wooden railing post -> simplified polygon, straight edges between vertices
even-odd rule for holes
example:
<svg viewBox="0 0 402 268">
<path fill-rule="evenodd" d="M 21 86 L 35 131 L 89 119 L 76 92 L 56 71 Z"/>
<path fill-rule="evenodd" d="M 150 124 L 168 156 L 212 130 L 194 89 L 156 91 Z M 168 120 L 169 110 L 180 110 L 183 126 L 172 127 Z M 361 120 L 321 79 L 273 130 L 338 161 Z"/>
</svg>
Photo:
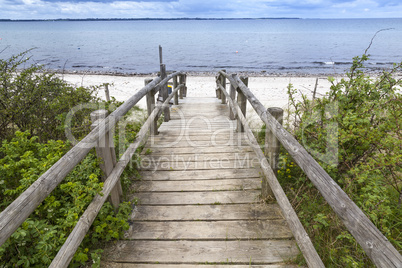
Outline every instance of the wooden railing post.
<svg viewBox="0 0 402 268">
<path fill-rule="evenodd" d="M 179 103 L 179 96 L 177 91 L 174 96 L 174 105 L 178 105 Z M 176 75 L 173 79 L 173 89 L 175 89 L 178 85 L 178 80 Z"/>
<path fill-rule="evenodd" d="M 245 118 L 246 116 L 246 111 L 247 99 L 243 93 L 240 89 L 241 88 L 237 88 L 238 95 L 237 98 L 237 102 L 241 110 Z M 244 132 L 244 128 L 242 124 L 240 119 L 238 119 L 237 122 L 237 131 L 240 132 Z M 245 77 L 241 76 L 240 79 L 245 85 L 247 88 L 248 84 L 248 77 Z"/>
<path fill-rule="evenodd" d="M 217 85 L 216 92 L 216 97 L 219 99 L 221 99 L 222 94 L 220 88 L 219 90 L 218 84 L 220 84 L 221 78 L 222 75 L 219 72 L 218 75 L 216 77 L 215 76 Z"/>
<path fill-rule="evenodd" d="M 161 93 L 163 100 L 163 102 L 167 99 L 169 94 L 168 95 L 168 90 L 167 83 L 161 86 Z M 164 117 L 164 122 L 168 122 L 170 119 L 170 110 L 169 106 L 168 106 L 163 109 Z M 161 78 L 164 79 L 167 77 L 166 70 L 166 66 L 163 64 L 161 64 Z"/>
<path fill-rule="evenodd" d="M 105 95 L 106 101 L 110 101 L 110 97 L 109 90 L 107 82 L 105 85 L 104 83 L 105 91 Z"/>
<path fill-rule="evenodd" d="M 111 173 L 116 164 L 116 157 L 112 133 L 106 132 L 104 136 L 99 138 L 99 140 L 95 148 L 96 150 L 97 157 L 101 159 L 100 167 L 103 173 L 102 181 L 104 181 Z M 110 195 L 110 201 L 114 208 L 117 209 L 120 203 L 120 197 L 122 194 L 122 189 L 121 184 L 122 183 L 118 182 L 111 192 Z M 106 110 L 97 110 L 91 113 L 92 129 L 99 125 L 102 120 L 107 117 L 108 111 Z"/>
<path fill-rule="evenodd" d="M 226 91 L 226 77 L 222 75 L 220 75 L 220 83 Z M 222 104 L 226 104 L 226 96 L 225 94 L 221 92 L 221 102 Z M 226 70 L 224 69 L 221 71 L 226 72 Z"/>
<path fill-rule="evenodd" d="M 184 74 L 184 79 L 183 84 L 184 82 L 184 87 L 183 94 L 185 98 L 187 95 L 187 88 L 186 84 L 187 78 L 187 74 Z"/>
<path fill-rule="evenodd" d="M 270 165 L 276 177 L 277 176 L 279 165 L 279 158 L 280 144 L 279 140 L 275 137 L 274 133 L 266 126 L 265 134 L 265 138 L 264 153 L 267 158 Z M 272 107 L 267 109 L 267 110 L 282 126 L 283 120 L 283 109 L 276 107 Z M 268 198 L 268 197 L 272 191 L 271 191 L 269 186 L 267 180 L 263 180 L 262 187 L 262 198 Z"/>
<path fill-rule="evenodd" d="M 230 89 L 230 97 L 234 102 L 236 98 L 236 88 L 231 82 Z M 232 120 L 236 119 L 235 116 L 235 115 L 231 109 L 230 110 L 230 116 L 229 114 L 230 120 Z M 232 78 L 233 78 L 238 74 L 231 74 Z"/>
<path fill-rule="evenodd" d="M 184 93 L 184 87 L 180 89 L 179 92 L 179 98 L 182 99 L 183 99 Z M 184 75 L 180 75 L 179 78 L 179 82 L 180 84 L 184 84 L 185 83 L 184 80 Z"/>
<path fill-rule="evenodd" d="M 155 107 L 155 90 L 150 90 L 146 95 L 147 108 L 148 116 L 150 116 Z M 150 127 L 150 134 L 152 135 L 156 135 L 158 134 L 157 123 L 157 117 L 153 122 Z M 147 78 L 149 79 L 145 79 L 144 84 L 145 82 L 145 86 L 152 82 L 153 79 Z"/>
</svg>

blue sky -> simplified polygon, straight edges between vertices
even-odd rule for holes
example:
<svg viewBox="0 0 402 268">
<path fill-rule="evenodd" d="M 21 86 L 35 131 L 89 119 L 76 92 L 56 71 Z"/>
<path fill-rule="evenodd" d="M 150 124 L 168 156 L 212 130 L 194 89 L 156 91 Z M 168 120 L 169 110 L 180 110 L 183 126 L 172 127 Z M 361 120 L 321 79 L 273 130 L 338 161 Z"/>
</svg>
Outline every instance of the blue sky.
<svg viewBox="0 0 402 268">
<path fill-rule="evenodd" d="M 69 18 L 135 18 L 154 17 L 165 18 L 191 17 L 214 18 L 218 17 L 227 18 L 241 18 L 248 17 L 252 18 L 269 17 L 328 18 L 393 18 L 402 17 L 402 0 L 225 0 L 221 1 L 209 0 L 135 0 L 59 0 L 0 0 L 0 19 L 46 19 Z"/>
</svg>

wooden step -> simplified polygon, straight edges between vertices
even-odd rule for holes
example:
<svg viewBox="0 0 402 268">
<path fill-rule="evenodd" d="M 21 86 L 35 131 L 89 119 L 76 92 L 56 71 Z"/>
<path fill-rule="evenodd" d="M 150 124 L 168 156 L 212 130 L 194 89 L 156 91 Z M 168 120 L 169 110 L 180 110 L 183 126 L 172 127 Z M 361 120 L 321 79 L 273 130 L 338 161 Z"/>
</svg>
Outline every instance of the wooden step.
<svg viewBox="0 0 402 268">
<path fill-rule="evenodd" d="M 262 240 L 240 241 L 189 241 L 185 240 L 173 241 L 143 241 L 139 240 L 137 241 L 118 241 L 111 247 L 105 250 L 103 254 L 106 261 L 112 261 L 136 263 L 171 264 L 182 263 L 187 264 L 220 263 L 228 265 L 237 264 L 241 264 L 246 265 L 251 263 L 256 264 L 271 264 L 277 262 L 283 262 L 290 261 L 299 251 L 294 241 L 290 240 Z"/>
<path fill-rule="evenodd" d="M 136 221 L 176 221 L 180 220 L 185 221 L 190 221 L 195 220 L 199 221 L 203 220 L 208 221 L 231 220 L 264 220 L 283 219 L 279 206 L 276 204 L 250 203 L 252 204 L 224 204 L 216 205 L 218 204 L 210 205 L 178 205 L 172 206 L 156 205 L 152 206 L 142 205 L 135 206 L 135 207 L 131 216 L 131 220 Z"/>
<path fill-rule="evenodd" d="M 258 220 L 214 221 L 182 221 L 160 222 L 143 222 L 135 221 L 132 225 L 129 234 L 124 238 L 132 240 L 188 240 L 211 241 L 219 240 L 223 241 L 236 240 L 234 241 L 247 240 L 291 239 L 292 235 L 285 221 L 281 219 L 279 220 Z"/>
</svg>

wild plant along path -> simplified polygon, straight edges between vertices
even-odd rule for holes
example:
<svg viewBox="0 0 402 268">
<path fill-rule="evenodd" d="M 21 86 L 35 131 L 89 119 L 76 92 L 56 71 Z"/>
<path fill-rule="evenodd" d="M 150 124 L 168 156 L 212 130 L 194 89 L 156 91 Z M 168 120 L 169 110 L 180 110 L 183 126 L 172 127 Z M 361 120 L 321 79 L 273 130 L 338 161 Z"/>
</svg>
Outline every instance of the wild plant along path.
<svg viewBox="0 0 402 268">
<path fill-rule="evenodd" d="M 103 267 L 110 267 L 200 267 L 205 266 L 248 267 L 291 267 L 287 264 L 300 253 L 291 232 L 281 214 L 279 206 L 274 202 L 267 204 L 260 200 L 261 184 L 260 163 L 245 135 L 236 131 L 236 120 L 229 120 L 229 108 L 214 97 L 196 98 L 187 97 L 171 109 L 171 120 L 162 124 L 159 130 L 159 135 L 150 136 L 141 156 L 141 181 L 136 182 L 134 186 L 136 190 L 134 197 L 139 200 L 131 216 L 131 224 L 126 239 L 113 244 L 103 253 Z"/>
</svg>

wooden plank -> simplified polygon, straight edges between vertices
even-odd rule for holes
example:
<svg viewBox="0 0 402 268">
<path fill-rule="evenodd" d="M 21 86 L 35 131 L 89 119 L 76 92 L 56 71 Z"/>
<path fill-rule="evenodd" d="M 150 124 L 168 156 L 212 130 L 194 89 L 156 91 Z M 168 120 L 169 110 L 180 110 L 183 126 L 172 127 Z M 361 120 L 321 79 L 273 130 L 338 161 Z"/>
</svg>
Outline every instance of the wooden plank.
<svg viewBox="0 0 402 268">
<path fill-rule="evenodd" d="M 159 192 L 182 191 L 218 191 L 227 190 L 231 191 L 238 190 L 256 190 L 261 189 L 261 178 L 248 178 L 246 179 L 235 179 L 213 180 L 199 180 L 177 181 L 138 181 L 133 183 L 133 189 L 137 192 Z"/>
<path fill-rule="evenodd" d="M 220 129 L 219 131 L 208 129 L 199 129 L 195 130 L 189 129 L 174 129 L 164 128 L 160 129 L 159 127 L 159 130 L 160 134 L 169 136 L 170 135 L 185 135 L 189 136 L 196 135 L 202 136 L 200 135 L 219 135 L 225 133 L 233 133 L 233 129 L 232 128 Z"/>
<path fill-rule="evenodd" d="M 153 143 L 147 142 L 146 147 L 149 148 L 159 148 L 161 149 L 166 148 L 170 148 L 183 147 L 181 148 L 190 147 L 194 149 L 194 148 L 205 147 L 234 147 L 249 146 L 251 145 L 249 141 L 247 140 L 243 140 L 239 141 L 235 140 L 221 141 L 210 140 L 202 141 L 180 140 L 178 141 L 165 141 L 155 142 Z"/>
<path fill-rule="evenodd" d="M 135 207 L 131 215 L 131 220 L 144 221 L 176 221 L 180 220 L 187 221 L 198 220 L 196 221 L 204 220 L 208 221 L 231 220 L 264 220 L 283 219 L 280 208 L 277 204 L 271 204 L 258 203 L 254 204 L 238 204 L 216 205 L 189 205 L 167 206 L 160 205 L 158 206 L 151 206 L 141 205 Z"/>
<path fill-rule="evenodd" d="M 262 120 L 286 149 L 298 165 L 299 165 L 342 221 L 353 236 L 376 266 L 381 267 L 402 267 L 402 256 L 393 246 L 390 242 L 376 227 L 367 217 L 363 212 L 349 197 L 340 187 L 324 170 L 298 141 L 279 124 L 271 114 L 267 113 L 266 109 L 261 103 L 241 81 L 238 77 L 235 77 L 236 82 L 255 110 Z"/>
<path fill-rule="evenodd" d="M 208 161 L 212 159 L 228 159 L 232 160 L 239 159 L 244 159 L 246 154 L 244 153 L 206 153 L 184 154 L 175 154 L 175 152 L 171 150 L 163 151 L 159 153 L 152 152 L 152 154 L 141 154 L 141 159 L 152 158 L 155 162 L 162 161 L 178 161 L 178 160 L 182 161 L 191 162 L 204 161 Z M 256 156 L 253 152 L 248 152 L 249 159 Z"/>
<path fill-rule="evenodd" d="M 140 171 L 141 180 L 155 180 L 159 181 L 168 180 L 172 181 L 189 180 L 189 179 L 196 180 L 210 180 L 223 179 L 246 178 L 253 178 L 262 176 L 260 175 L 261 169 L 240 169 L 236 170 L 202 170 L 180 171 L 160 171 L 156 172 L 148 171 Z"/>
<path fill-rule="evenodd" d="M 151 268 L 155 267 L 178 268 L 210 268 L 219 267 L 226 268 L 229 266 L 223 264 L 221 265 L 212 263 L 204 265 L 195 264 L 197 265 L 185 264 L 143 264 L 125 263 L 105 262 L 101 262 L 101 268 Z M 270 264 L 258 265 L 249 264 L 245 265 L 230 265 L 230 268 L 298 268 L 301 266 L 286 264 Z"/>
<path fill-rule="evenodd" d="M 248 138 L 243 134 L 245 133 L 234 133 L 236 132 L 228 133 L 229 132 L 219 133 L 219 132 L 212 135 L 209 132 L 208 135 L 161 135 L 153 136 L 153 135 L 148 138 L 149 141 L 156 141 L 154 142 L 163 141 L 175 141 L 179 140 L 200 141 L 210 141 L 208 140 L 219 141 L 220 143 L 224 143 L 229 140 L 245 140 Z"/>
<path fill-rule="evenodd" d="M 134 196 L 139 199 L 139 204 L 144 205 L 181 205 L 214 204 L 239 204 L 248 203 L 259 202 L 259 197 L 260 191 L 252 190 L 245 191 L 227 191 L 205 192 L 175 192 L 145 193 L 135 193 Z"/>
<path fill-rule="evenodd" d="M 260 163 L 258 158 L 246 159 L 249 157 L 240 158 L 234 160 L 226 159 L 212 159 L 205 161 L 196 161 L 198 162 L 180 160 L 176 161 L 155 161 L 151 158 L 144 158 L 140 160 L 139 166 L 141 170 L 158 171 L 168 171 L 199 170 L 206 170 L 215 169 L 213 170 L 221 169 L 219 170 L 226 169 L 234 170 L 243 169 L 249 169 L 253 168 L 260 167 Z"/>
<path fill-rule="evenodd" d="M 196 152 L 201 153 L 244 153 L 251 152 L 253 151 L 251 147 L 249 146 L 227 146 L 223 147 L 198 147 L 196 148 Z M 174 151 L 175 153 L 180 154 L 193 154 L 195 151 L 194 147 L 176 147 L 174 146 L 162 148 L 154 147 L 150 147 L 146 145 L 143 151 L 147 152 L 148 150 L 152 153 L 161 154 L 161 153 L 165 154 L 169 154 Z"/>
<path fill-rule="evenodd" d="M 198 264 L 207 262 L 231 264 L 248 264 L 251 262 L 254 264 L 271 264 L 277 262 L 281 263 L 292 259 L 299 253 L 298 249 L 294 241 L 284 240 L 273 240 L 271 241 L 258 240 L 254 241 L 159 241 L 119 241 L 108 249 L 102 254 L 107 261 L 113 261 L 139 263 L 161 263 L 165 264 L 174 263 Z"/>
<path fill-rule="evenodd" d="M 244 221 L 182 221 L 160 222 L 134 222 L 131 226 L 126 239 L 135 240 L 175 240 L 179 239 L 192 240 L 223 240 L 227 241 L 232 240 L 254 240 L 283 239 L 291 239 L 293 236 L 287 225 L 285 220 L 248 220 Z"/>
</svg>

